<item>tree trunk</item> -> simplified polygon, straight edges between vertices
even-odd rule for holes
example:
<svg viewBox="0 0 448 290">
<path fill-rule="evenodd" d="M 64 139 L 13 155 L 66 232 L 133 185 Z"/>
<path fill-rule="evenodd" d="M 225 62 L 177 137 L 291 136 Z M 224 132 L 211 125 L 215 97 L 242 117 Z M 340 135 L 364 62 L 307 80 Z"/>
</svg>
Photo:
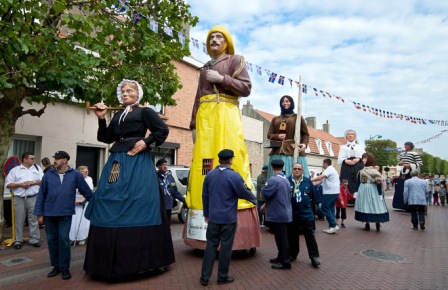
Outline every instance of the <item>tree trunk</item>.
<svg viewBox="0 0 448 290">
<path fill-rule="evenodd" d="M 2 165 L 2 170 L 8 156 L 8 152 L 12 141 L 13 136 L 15 133 L 15 123 L 22 114 L 23 108 L 21 104 L 24 98 L 24 92 L 19 89 L 12 89 L 0 94 L 0 165 Z M 0 190 L 1 194 L 0 199 L 0 241 L 3 241 L 3 229 L 5 221 L 4 216 L 4 190 L 5 176 L 0 173 Z"/>
</svg>

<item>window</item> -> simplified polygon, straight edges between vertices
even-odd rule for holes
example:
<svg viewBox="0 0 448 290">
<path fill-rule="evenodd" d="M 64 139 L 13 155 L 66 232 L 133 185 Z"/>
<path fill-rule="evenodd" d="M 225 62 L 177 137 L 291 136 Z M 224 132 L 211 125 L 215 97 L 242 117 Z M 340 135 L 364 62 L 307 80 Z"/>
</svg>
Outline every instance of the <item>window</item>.
<svg viewBox="0 0 448 290">
<path fill-rule="evenodd" d="M 204 176 L 213 169 L 213 159 L 203 159 L 202 166 L 202 175 L 204 175 Z"/>
<path fill-rule="evenodd" d="M 332 143 L 328 141 L 326 143 L 327 149 L 329 153 L 329 155 L 333 157 L 334 156 L 334 152 L 332 150 Z"/>
<path fill-rule="evenodd" d="M 319 139 L 315 139 L 316 144 L 320 155 L 324 155 L 325 154 L 323 149 L 322 146 L 322 141 Z"/>
<path fill-rule="evenodd" d="M 307 146 L 307 148 L 305 150 L 306 153 L 311 153 L 311 151 L 310 146 Z"/>
<path fill-rule="evenodd" d="M 157 113 L 163 115 L 164 115 L 164 108 L 166 107 L 160 104 L 156 104 L 158 105 L 149 105 L 148 107 L 152 109 Z"/>
<path fill-rule="evenodd" d="M 21 155 L 26 152 L 33 152 L 36 158 L 36 162 L 35 163 L 39 165 L 40 163 L 40 142 L 37 141 L 41 140 L 38 137 L 22 135 L 15 135 L 13 138 L 12 144 L 8 152 L 8 157 L 11 156 L 17 156 L 20 160 L 21 162 Z"/>
</svg>

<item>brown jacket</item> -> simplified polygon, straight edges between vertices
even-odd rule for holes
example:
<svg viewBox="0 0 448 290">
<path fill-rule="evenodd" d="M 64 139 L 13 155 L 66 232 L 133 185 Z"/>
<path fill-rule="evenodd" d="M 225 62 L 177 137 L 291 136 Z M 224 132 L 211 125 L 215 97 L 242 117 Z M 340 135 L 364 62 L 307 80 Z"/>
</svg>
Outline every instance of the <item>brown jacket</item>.
<svg viewBox="0 0 448 290">
<path fill-rule="evenodd" d="M 295 127 L 297 116 L 296 114 L 288 114 L 286 115 L 281 115 L 273 118 L 271 122 L 267 136 L 268 140 L 279 140 L 278 138 L 279 134 L 286 134 L 286 138 L 281 147 L 272 149 L 269 155 L 281 154 L 289 156 L 294 156 L 294 148 L 290 145 L 294 143 Z M 305 121 L 303 117 L 301 117 L 300 138 L 300 143 L 308 146 L 309 140 L 309 134 L 307 126 Z M 286 127 L 285 130 L 280 130 L 281 123 L 286 123 Z M 299 156 L 306 156 L 305 152 L 300 152 Z"/>
</svg>

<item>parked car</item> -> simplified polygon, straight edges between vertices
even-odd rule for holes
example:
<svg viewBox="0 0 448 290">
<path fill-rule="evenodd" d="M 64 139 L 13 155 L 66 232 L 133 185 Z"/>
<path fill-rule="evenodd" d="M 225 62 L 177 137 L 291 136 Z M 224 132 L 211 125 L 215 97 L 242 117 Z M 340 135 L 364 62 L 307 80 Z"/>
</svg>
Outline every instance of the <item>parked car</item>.
<svg viewBox="0 0 448 290">
<path fill-rule="evenodd" d="M 186 166 L 169 166 L 169 170 L 174 178 L 178 189 L 181 194 L 185 197 L 187 189 L 189 173 L 190 172 L 190 168 Z M 173 204 L 172 215 L 176 214 L 180 222 L 183 223 L 186 221 L 188 210 L 184 203 L 175 199 Z"/>
</svg>

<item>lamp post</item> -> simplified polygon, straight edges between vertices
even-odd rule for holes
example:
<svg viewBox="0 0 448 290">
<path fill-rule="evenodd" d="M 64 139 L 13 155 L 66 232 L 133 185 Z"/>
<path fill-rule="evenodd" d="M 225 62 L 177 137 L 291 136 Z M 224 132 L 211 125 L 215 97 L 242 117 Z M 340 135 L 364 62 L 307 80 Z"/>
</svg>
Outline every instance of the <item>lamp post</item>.
<svg viewBox="0 0 448 290">
<path fill-rule="evenodd" d="M 375 138 L 378 138 L 379 139 L 383 137 L 381 135 L 377 135 L 371 136 L 371 134 L 369 140 L 371 140 Z"/>
</svg>

